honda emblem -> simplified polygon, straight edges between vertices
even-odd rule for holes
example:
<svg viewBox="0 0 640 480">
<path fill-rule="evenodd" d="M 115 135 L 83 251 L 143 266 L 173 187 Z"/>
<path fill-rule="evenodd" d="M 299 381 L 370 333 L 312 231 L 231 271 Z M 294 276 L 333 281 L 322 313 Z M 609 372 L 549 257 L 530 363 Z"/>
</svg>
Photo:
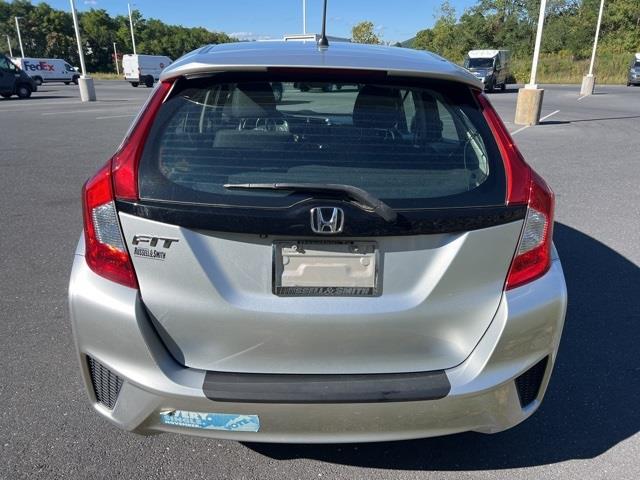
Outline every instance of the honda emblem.
<svg viewBox="0 0 640 480">
<path fill-rule="evenodd" d="M 313 232 L 320 234 L 336 234 L 342 232 L 344 223 L 344 213 L 342 209 L 335 207 L 317 207 L 312 209 L 311 210 L 311 228 Z"/>
</svg>

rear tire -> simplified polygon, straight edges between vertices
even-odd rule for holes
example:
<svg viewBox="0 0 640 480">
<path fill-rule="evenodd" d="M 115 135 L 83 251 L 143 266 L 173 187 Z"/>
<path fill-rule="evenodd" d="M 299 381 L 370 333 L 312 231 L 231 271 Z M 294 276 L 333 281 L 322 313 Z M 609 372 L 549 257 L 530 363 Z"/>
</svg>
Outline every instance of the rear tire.
<svg viewBox="0 0 640 480">
<path fill-rule="evenodd" d="M 506 90 L 506 83 L 502 83 L 504 84 L 501 84 L 500 88 L 501 92 L 505 92 Z"/>
<path fill-rule="evenodd" d="M 146 87 L 149 88 L 153 87 L 154 80 L 153 77 L 146 76 L 148 77 L 145 78 L 145 82 L 144 82 Z"/>
<path fill-rule="evenodd" d="M 78 85 L 79 80 L 79 76 L 74 76 L 72 80 L 75 85 Z"/>
<path fill-rule="evenodd" d="M 139 82 L 130 82 L 132 87 L 137 87 L 139 86 Z"/>
<path fill-rule="evenodd" d="M 68 85 L 72 82 L 67 82 L 69 81 L 63 83 L 66 85 Z"/>
<path fill-rule="evenodd" d="M 41 77 L 37 76 L 35 77 L 33 77 L 34 83 L 35 81 L 36 86 L 41 86 L 43 83 L 43 79 Z"/>
<path fill-rule="evenodd" d="M 28 85 L 22 84 L 17 86 L 16 91 L 17 96 L 22 99 L 25 99 L 30 97 L 32 92 Z"/>
</svg>

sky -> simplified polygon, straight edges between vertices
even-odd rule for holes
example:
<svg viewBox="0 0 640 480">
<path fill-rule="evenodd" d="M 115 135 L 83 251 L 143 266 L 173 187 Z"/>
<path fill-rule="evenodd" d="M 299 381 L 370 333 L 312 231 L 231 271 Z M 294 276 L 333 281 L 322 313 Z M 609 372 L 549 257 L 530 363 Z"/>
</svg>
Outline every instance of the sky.
<svg viewBox="0 0 640 480">
<path fill-rule="evenodd" d="M 222 31 L 241 39 L 257 39 L 280 38 L 285 34 L 302 33 L 302 0 L 181 0 L 136 0 L 131 7 L 141 11 L 145 18 L 157 18 L 166 23 L 182 25 L 189 27 L 201 26 L 211 30 Z M 442 0 L 329 0 L 327 12 L 327 34 L 349 38 L 352 25 L 364 20 L 372 21 L 383 40 L 393 42 L 406 40 L 414 36 L 417 31 L 432 26 Z M 106 9 L 111 15 L 127 14 L 127 2 L 123 0 L 75 0 L 79 11 L 94 8 Z M 307 32 L 320 32 L 323 0 L 307 0 Z M 450 0 L 459 15 L 477 0 Z M 65 10 L 70 10 L 69 0 L 46 0 L 52 7 Z M 35 0 L 31 3 L 40 3 Z"/>
</svg>

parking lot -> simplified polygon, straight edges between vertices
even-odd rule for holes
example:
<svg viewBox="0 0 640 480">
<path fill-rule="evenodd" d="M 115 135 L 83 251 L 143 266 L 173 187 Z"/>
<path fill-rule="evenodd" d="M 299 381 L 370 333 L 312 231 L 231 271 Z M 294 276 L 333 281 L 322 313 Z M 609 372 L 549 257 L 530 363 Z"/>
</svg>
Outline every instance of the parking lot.
<svg viewBox="0 0 640 480">
<path fill-rule="evenodd" d="M 44 85 L 29 100 L 0 100 L 0 272 L 2 380 L 0 384 L 0 478 L 244 478 L 248 479 L 321 478 L 362 479 L 385 478 L 502 478 L 625 479 L 640 478 L 640 347 L 640 88 L 601 85 L 592 97 L 578 97 L 579 86 L 546 86 L 541 126 L 523 128 L 513 124 L 517 89 L 489 95 L 527 160 L 544 176 L 556 193 L 555 241 L 565 270 L 570 300 L 558 361 L 544 404 L 531 419 L 507 432 L 490 436 L 471 433 L 417 441 L 356 445 L 283 445 L 245 444 L 173 435 L 141 437 L 116 429 L 93 412 L 79 379 L 67 308 L 66 291 L 73 253 L 81 230 L 80 186 L 113 153 L 150 90 L 118 81 L 96 81 L 97 102 L 81 104 L 76 86 Z"/>
</svg>

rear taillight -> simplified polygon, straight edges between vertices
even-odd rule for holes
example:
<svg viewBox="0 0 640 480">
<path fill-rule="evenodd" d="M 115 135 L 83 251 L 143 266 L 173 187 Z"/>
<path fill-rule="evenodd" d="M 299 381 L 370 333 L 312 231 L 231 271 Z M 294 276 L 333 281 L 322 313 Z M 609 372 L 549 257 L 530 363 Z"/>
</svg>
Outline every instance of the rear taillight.
<svg viewBox="0 0 640 480">
<path fill-rule="evenodd" d="M 140 156 L 150 128 L 157 112 L 171 87 L 171 83 L 161 82 L 144 106 L 118 151 L 92 178 L 87 181 L 83 189 L 83 205 L 85 248 L 85 258 L 88 265 L 94 272 L 110 280 L 132 288 L 137 288 L 136 275 L 122 233 L 115 204 L 115 200 L 138 200 L 137 172 Z"/>
<path fill-rule="evenodd" d="M 497 113 L 481 92 L 476 92 L 476 97 L 495 138 L 504 162 L 507 182 L 507 190 L 506 201 L 507 205 L 528 205 L 526 217 L 518 244 L 505 284 L 506 290 L 521 286 L 542 276 L 549 270 L 551 263 L 552 238 L 554 205 L 554 194 L 545 182 L 525 161 Z"/>
<path fill-rule="evenodd" d="M 89 267 L 96 273 L 110 280 L 132 288 L 137 288 L 137 282 L 135 274 L 121 231 L 115 206 L 111 178 L 111 161 L 100 169 L 95 176 L 88 180 L 83 189 L 83 204 L 85 247 L 85 259 Z"/>
<path fill-rule="evenodd" d="M 140 113 L 119 149 L 112 159 L 113 186 L 116 199 L 135 201 L 139 199 L 137 175 L 139 161 L 151 126 L 159 109 L 172 86 L 172 82 L 160 82 L 154 91 L 142 108 Z"/>
<path fill-rule="evenodd" d="M 544 275 L 550 269 L 552 242 L 554 206 L 554 194 L 541 177 L 532 171 L 527 212 L 524 225 L 515 255 L 512 262 L 505 286 L 507 290 L 526 284 Z"/>
</svg>

